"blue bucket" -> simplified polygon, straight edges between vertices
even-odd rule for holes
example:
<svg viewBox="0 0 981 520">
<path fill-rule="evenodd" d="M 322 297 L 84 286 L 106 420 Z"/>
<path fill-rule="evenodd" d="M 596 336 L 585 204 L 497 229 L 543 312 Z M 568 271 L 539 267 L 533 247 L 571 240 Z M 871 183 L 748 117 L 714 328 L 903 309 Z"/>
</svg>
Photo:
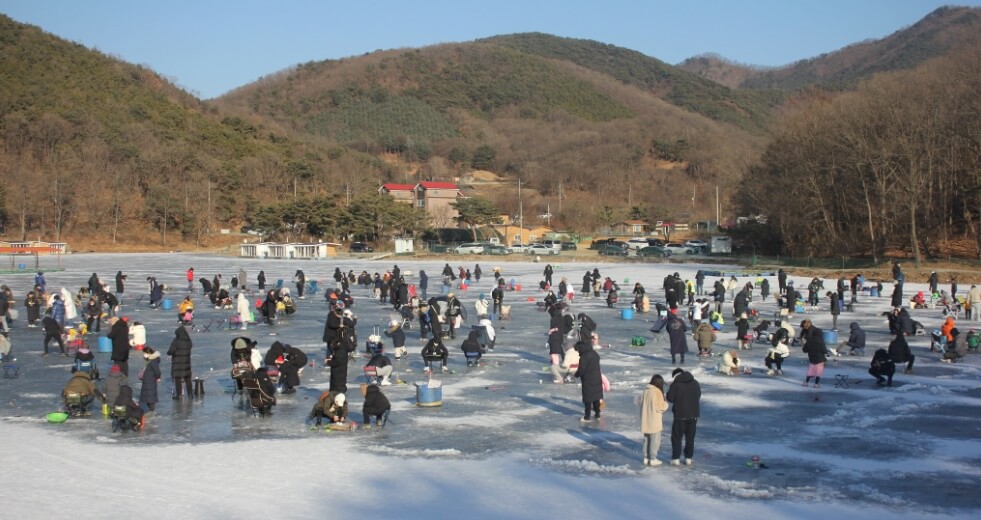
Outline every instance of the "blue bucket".
<svg viewBox="0 0 981 520">
<path fill-rule="evenodd" d="M 829 330 L 823 330 L 822 333 L 825 344 L 830 348 L 836 348 L 838 341 L 838 335 L 837 331 Z"/>
<path fill-rule="evenodd" d="M 161 303 L 161 306 L 163 310 L 171 310 L 173 307 L 173 300 L 169 299 L 163 299 Z"/>
<path fill-rule="evenodd" d="M 416 383 L 417 394 L 416 392 L 417 406 L 424 407 L 437 407 L 442 405 L 442 387 L 430 388 L 427 383 Z"/>
<path fill-rule="evenodd" d="M 632 320 L 634 317 L 634 310 L 629 308 L 623 308 L 625 309 L 621 309 L 621 319 L 626 320 Z"/>
<path fill-rule="evenodd" d="M 446 285 L 442 285 L 441 288 L 441 294 L 447 294 L 450 292 L 451 286 Z"/>
<path fill-rule="evenodd" d="M 112 351 L 112 344 L 111 339 L 105 336 L 98 337 L 98 342 L 97 351 L 101 353 L 107 353 Z"/>
<path fill-rule="evenodd" d="M 874 297 L 878 297 L 879 295 L 879 293 L 878 288 L 871 288 L 870 291 L 870 296 Z"/>
</svg>

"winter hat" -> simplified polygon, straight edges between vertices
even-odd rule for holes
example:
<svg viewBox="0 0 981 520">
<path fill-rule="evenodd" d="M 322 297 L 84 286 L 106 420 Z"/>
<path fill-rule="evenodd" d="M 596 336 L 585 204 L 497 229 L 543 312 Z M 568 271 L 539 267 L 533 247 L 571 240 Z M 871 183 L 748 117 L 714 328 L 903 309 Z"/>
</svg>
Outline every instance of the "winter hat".
<svg viewBox="0 0 981 520">
<path fill-rule="evenodd" d="M 959 331 L 958 328 L 955 327 L 950 330 L 950 332 L 951 336 L 955 337 L 959 335 Z"/>
<path fill-rule="evenodd" d="M 447 298 L 452 298 L 456 295 L 455 294 L 454 292 L 450 292 L 447 294 Z"/>
<path fill-rule="evenodd" d="M 344 394 L 343 393 L 339 393 L 335 398 L 335 403 L 339 406 L 343 406 L 346 400 L 346 398 Z"/>
<path fill-rule="evenodd" d="M 481 300 L 485 299 L 485 295 L 484 293 L 480 293 L 479 295 L 479 299 Z"/>
<path fill-rule="evenodd" d="M 683 369 L 679 368 L 675 368 L 672 372 L 672 377 L 676 377 L 679 374 L 683 373 L 684 371 Z"/>
<path fill-rule="evenodd" d="M 121 366 L 117 364 L 113 364 L 110 369 L 111 374 L 112 373 L 116 373 L 121 372 Z"/>
</svg>

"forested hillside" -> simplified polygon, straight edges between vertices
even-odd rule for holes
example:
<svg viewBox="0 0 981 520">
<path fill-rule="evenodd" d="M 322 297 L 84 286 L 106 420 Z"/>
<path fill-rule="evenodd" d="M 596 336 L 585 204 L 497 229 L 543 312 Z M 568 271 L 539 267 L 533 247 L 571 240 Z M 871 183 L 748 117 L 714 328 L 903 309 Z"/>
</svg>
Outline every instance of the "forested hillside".
<svg viewBox="0 0 981 520">
<path fill-rule="evenodd" d="M 381 182 L 461 181 L 466 194 L 488 199 L 503 213 L 518 213 L 517 182 L 522 181 L 524 215 L 550 213 L 552 226 L 589 235 L 626 218 L 688 221 L 715 220 L 717 188 L 724 222 L 741 215 L 768 214 L 767 228 L 755 238 L 758 250 L 793 254 L 878 256 L 894 251 L 939 253 L 938 243 L 979 231 L 978 123 L 978 9 L 941 9 L 918 24 L 878 42 L 866 42 L 777 71 L 758 71 L 707 56 L 701 66 L 731 86 L 697 76 L 698 66 L 674 67 L 630 49 L 532 32 L 414 49 L 379 51 L 352 58 L 304 63 L 272 74 L 210 102 L 200 101 L 152 72 L 0 16 L 0 224 L 5 238 L 75 239 L 164 244 L 180 241 L 206 244 L 217 230 L 246 224 L 286 239 L 371 239 L 424 231 L 430 221 L 408 206 L 394 207 L 376 192 Z M 465 183 L 471 170 L 491 170 L 504 179 L 490 187 Z"/>
</svg>

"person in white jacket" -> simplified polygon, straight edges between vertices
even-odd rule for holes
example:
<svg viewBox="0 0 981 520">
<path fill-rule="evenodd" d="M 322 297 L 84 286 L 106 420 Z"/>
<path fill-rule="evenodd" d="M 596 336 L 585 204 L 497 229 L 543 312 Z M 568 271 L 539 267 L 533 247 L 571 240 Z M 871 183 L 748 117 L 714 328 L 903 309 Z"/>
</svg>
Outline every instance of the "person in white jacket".
<svg viewBox="0 0 981 520">
<path fill-rule="evenodd" d="M 574 381 L 574 376 L 579 367 L 580 356 L 578 351 L 572 346 L 572 342 L 569 342 L 564 351 L 563 359 L 561 364 L 554 364 L 550 365 L 553 376 L 553 383 L 557 384 L 561 384 L 566 381 L 570 382 Z"/>
<path fill-rule="evenodd" d="M 725 352 L 719 365 L 718 366 L 718 372 L 722 374 L 733 376 L 739 374 L 739 361 L 738 356 L 739 352 L 733 349 Z"/>
<path fill-rule="evenodd" d="M 485 317 L 478 321 L 478 325 L 485 327 L 488 338 L 490 342 L 487 346 L 488 350 L 493 350 L 495 344 L 496 338 L 496 332 L 493 323 L 489 318 Z"/>
<path fill-rule="evenodd" d="M 481 293 L 478 298 L 474 304 L 475 308 L 478 318 L 488 316 L 489 303 L 486 299 L 485 294 Z"/>
<path fill-rule="evenodd" d="M 240 292 L 237 296 L 236 310 L 241 322 L 241 330 L 247 330 L 247 324 L 251 317 L 251 310 L 249 302 L 246 298 L 244 293 Z"/>
<path fill-rule="evenodd" d="M 143 350 L 146 344 L 146 330 L 144 325 L 140 322 L 136 321 L 129 328 L 130 340 L 129 342 L 132 347 L 137 350 Z"/>
<path fill-rule="evenodd" d="M 65 309 L 65 319 L 66 323 L 70 322 L 78 317 L 77 309 L 75 305 L 73 295 L 65 287 L 60 290 Z"/>
</svg>

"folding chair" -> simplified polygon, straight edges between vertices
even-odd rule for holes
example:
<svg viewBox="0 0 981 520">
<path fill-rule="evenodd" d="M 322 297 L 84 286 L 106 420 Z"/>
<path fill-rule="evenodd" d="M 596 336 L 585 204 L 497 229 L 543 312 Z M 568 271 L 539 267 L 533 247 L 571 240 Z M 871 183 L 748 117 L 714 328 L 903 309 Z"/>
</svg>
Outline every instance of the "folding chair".
<svg viewBox="0 0 981 520">
<path fill-rule="evenodd" d="M 18 365 L 14 362 L 7 362 L 2 364 L 3 376 L 4 378 L 8 379 L 19 378 L 19 369 Z"/>
<path fill-rule="evenodd" d="M 480 352 L 465 352 L 466 363 L 468 367 L 475 367 L 479 366 L 479 361 L 481 357 Z"/>
<path fill-rule="evenodd" d="M 224 318 L 222 318 L 217 320 L 211 319 L 208 324 L 200 327 L 196 327 L 194 330 L 197 332 L 210 332 L 210 328 L 213 326 L 217 326 L 219 329 L 223 327 L 223 325 L 227 320 Z"/>
<path fill-rule="evenodd" d="M 275 404 L 275 397 L 267 394 L 262 390 L 256 379 L 252 378 L 242 378 L 243 389 L 248 397 L 249 401 L 249 410 L 255 416 L 264 416 L 270 413 L 272 405 Z"/>
<path fill-rule="evenodd" d="M 363 372 L 366 379 L 367 383 L 372 384 L 378 381 L 377 371 L 376 367 L 371 365 L 363 367 Z"/>
<path fill-rule="evenodd" d="M 319 289 L 318 282 L 317 280 L 312 280 L 307 283 L 307 287 L 306 292 L 310 294 L 310 295 L 314 295 L 318 293 Z"/>
</svg>

